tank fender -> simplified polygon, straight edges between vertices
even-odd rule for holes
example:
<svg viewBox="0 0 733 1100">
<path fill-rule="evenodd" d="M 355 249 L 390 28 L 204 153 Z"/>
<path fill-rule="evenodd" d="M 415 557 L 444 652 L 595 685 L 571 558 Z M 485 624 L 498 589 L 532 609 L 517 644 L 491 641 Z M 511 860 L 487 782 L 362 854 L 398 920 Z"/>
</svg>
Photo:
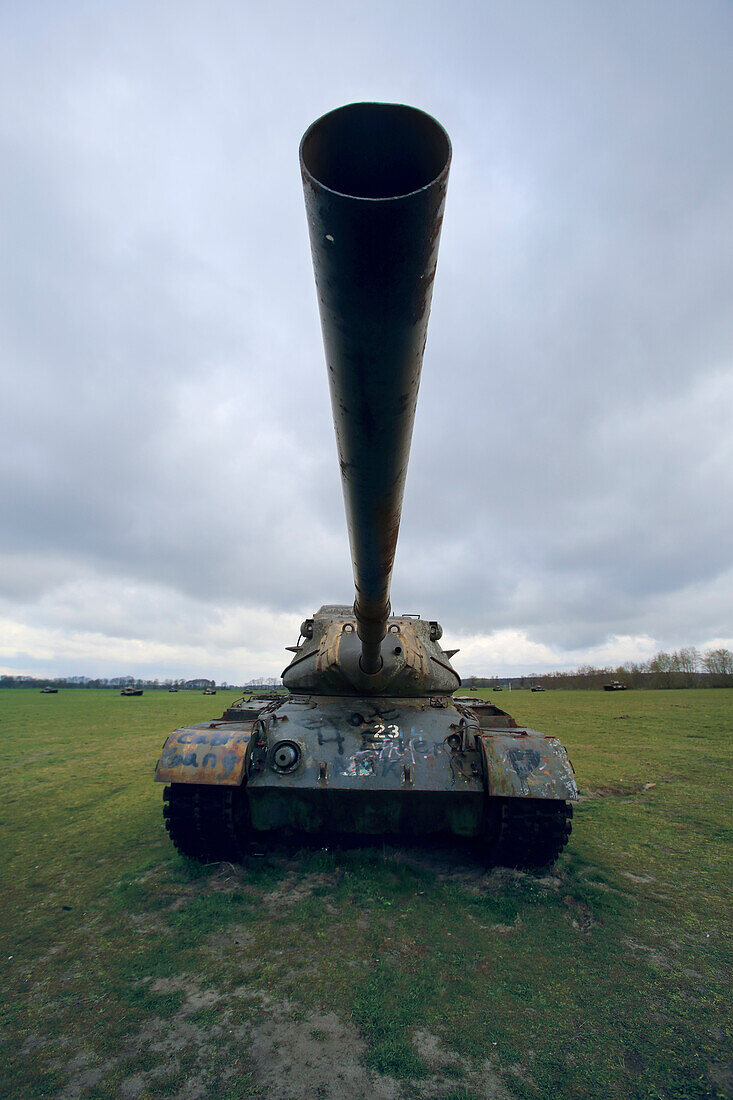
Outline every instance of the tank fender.
<svg viewBox="0 0 733 1100">
<path fill-rule="evenodd" d="M 482 732 L 476 738 L 480 745 L 489 796 L 564 800 L 577 800 L 578 792 L 572 767 L 565 748 L 557 738 L 544 736 L 533 730 L 520 728 L 513 730 Z"/>
<path fill-rule="evenodd" d="M 251 724 L 212 722 L 178 729 L 166 739 L 155 772 L 155 782 L 206 785 L 235 786 L 242 783 L 245 770 L 245 760 L 251 733 Z"/>
</svg>

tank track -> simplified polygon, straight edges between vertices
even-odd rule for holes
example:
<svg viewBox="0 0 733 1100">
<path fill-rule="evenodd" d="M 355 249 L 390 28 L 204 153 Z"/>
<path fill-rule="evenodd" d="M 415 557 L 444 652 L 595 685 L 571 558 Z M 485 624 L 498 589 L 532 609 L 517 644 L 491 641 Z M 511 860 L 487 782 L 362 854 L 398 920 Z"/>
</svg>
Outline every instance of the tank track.
<svg viewBox="0 0 733 1100">
<path fill-rule="evenodd" d="M 490 856 L 493 863 L 504 866 L 527 869 L 538 869 L 554 863 L 566 845 L 571 834 L 572 805 L 566 801 L 512 798 L 497 800 L 498 804 L 494 827 L 490 832 Z"/>
<path fill-rule="evenodd" d="M 218 787 L 177 783 L 166 786 L 163 793 L 165 826 L 174 845 L 180 854 L 204 863 L 225 861 L 238 862 L 243 858 L 246 827 L 246 799 L 241 787 Z"/>
</svg>

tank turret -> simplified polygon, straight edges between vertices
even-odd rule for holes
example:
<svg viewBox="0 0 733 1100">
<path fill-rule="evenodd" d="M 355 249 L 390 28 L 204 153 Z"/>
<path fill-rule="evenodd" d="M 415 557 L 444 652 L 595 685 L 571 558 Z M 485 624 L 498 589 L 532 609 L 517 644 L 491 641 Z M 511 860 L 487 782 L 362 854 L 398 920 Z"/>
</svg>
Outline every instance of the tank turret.
<svg viewBox="0 0 733 1100">
<path fill-rule="evenodd" d="M 571 801 L 578 795 L 571 767 L 560 741 L 522 727 L 494 704 L 452 698 L 461 681 L 439 643 L 443 632 L 437 622 L 414 615 L 391 615 L 390 590 L 451 157 L 450 140 L 438 122 L 415 107 L 359 102 L 328 113 L 307 129 L 300 146 L 300 159 L 355 584 L 354 605 L 326 605 L 305 621 L 283 680 L 290 694 L 255 710 L 229 706 L 220 721 L 179 729 L 166 740 L 155 777 L 164 784 L 164 815 L 173 843 L 186 855 L 205 860 L 239 858 L 252 837 L 270 833 L 451 834 L 479 839 L 493 861 L 537 867 L 555 860 L 570 835 Z"/>
<path fill-rule="evenodd" d="M 285 686 L 292 691 L 331 695 L 370 695 L 386 694 L 403 697 L 452 694 L 460 684 L 460 678 L 449 662 L 449 656 L 437 645 L 443 630 L 437 622 L 423 620 L 417 615 L 391 616 L 385 620 L 385 636 L 381 646 L 379 671 L 370 675 L 363 671 L 363 641 L 358 638 L 358 621 L 352 606 L 326 605 L 301 625 L 301 637 L 305 640 L 296 647 L 296 655 L 282 675 Z"/>
</svg>

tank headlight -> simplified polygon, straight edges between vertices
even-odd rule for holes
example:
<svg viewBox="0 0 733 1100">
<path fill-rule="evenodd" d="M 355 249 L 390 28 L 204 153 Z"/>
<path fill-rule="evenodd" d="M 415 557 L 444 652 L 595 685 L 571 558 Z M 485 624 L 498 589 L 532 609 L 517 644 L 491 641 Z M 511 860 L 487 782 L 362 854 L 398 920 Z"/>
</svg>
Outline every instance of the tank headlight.
<svg viewBox="0 0 733 1100">
<path fill-rule="evenodd" d="M 295 769 L 300 761 L 301 751 L 298 745 L 290 741 L 280 741 L 273 747 L 271 757 L 271 765 L 274 770 L 282 773 L 289 772 Z"/>
</svg>

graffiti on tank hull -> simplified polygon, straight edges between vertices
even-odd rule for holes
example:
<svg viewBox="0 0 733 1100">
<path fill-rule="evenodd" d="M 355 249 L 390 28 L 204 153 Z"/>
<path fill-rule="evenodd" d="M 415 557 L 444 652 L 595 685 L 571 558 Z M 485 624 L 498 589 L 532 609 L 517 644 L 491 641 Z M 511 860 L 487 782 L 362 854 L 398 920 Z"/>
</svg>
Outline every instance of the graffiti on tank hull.
<svg viewBox="0 0 733 1100">
<path fill-rule="evenodd" d="M 240 728 L 227 730 L 186 728 L 171 735 L 165 743 L 156 770 L 156 781 L 161 782 L 235 784 L 241 782 L 247 746 L 251 735 Z"/>
<path fill-rule="evenodd" d="M 206 753 L 200 760 L 196 752 L 181 753 L 174 748 L 163 750 L 161 758 L 161 768 L 174 769 L 180 767 L 206 770 L 208 768 L 214 769 L 220 766 L 224 779 L 229 776 L 239 761 L 239 757 L 234 752 L 228 752 L 218 756 L 212 752 Z"/>
<path fill-rule="evenodd" d="M 363 747 L 346 760 L 341 773 L 345 776 L 375 776 L 379 774 L 384 778 L 391 774 L 396 774 L 400 765 L 415 765 L 419 759 L 426 760 L 431 757 L 437 758 L 449 751 L 443 741 L 428 742 L 420 731 L 416 733 L 413 727 L 410 737 L 402 734 L 398 725 L 393 723 L 387 724 L 376 721 L 361 729 Z"/>
</svg>

